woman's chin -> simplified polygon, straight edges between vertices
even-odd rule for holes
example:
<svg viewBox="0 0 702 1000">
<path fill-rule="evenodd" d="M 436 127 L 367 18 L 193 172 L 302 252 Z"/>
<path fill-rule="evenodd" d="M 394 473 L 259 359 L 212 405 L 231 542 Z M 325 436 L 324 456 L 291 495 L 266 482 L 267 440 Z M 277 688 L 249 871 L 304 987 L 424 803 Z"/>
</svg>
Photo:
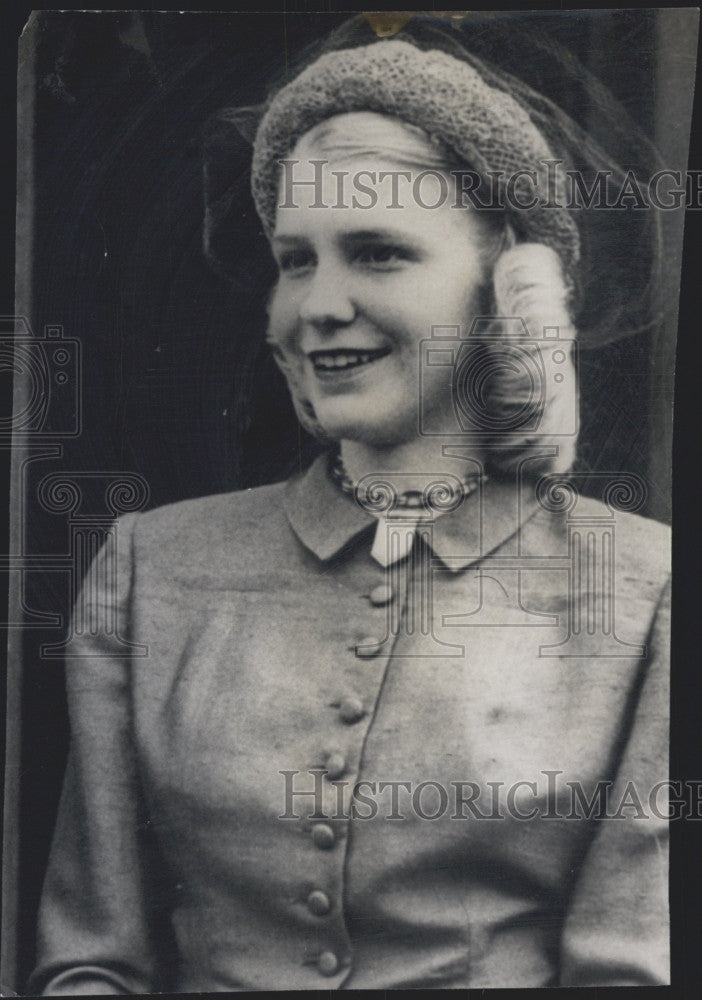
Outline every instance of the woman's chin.
<svg viewBox="0 0 702 1000">
<path fill-rule="evenodd" d="M 386 416 L 370 412 L 342 413 L 321 413 L 317 409 L 317 418 L 328 437 L 339 442 L 345 440 L 358 442 L 377 447 L 387 447 L 400 444 L 416 435 L 417 429 L 416 417 L 408 421 L 406 426 L 401 426 L 397 420 L 396 415 Z"/>
</svg>

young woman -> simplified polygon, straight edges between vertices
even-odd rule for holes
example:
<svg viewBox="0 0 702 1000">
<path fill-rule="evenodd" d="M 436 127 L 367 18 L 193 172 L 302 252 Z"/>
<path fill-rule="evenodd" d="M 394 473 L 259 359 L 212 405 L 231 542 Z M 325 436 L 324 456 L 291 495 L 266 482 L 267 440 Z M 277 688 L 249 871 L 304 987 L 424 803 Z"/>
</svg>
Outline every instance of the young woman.
<svg viewBox="0 0 702 1000">
<path fill-rule="evenodd" d="M 79 652 L 69 665 L 72 748 L 41 912 L 39 963 L 29 987 L 50 994 L 279 989 L 661 984 L 668 981 L 666 826 L 661 782 L 667 778 L 666 529 L 633 514 L 637 484 L 629 477 L 611 476 L 596 501 L 567 483 L 577 436 L 577 393 L 572 355 L 584 275 L 581 220 L 566 208 L 561 180 L 547 190 L 549 207 L 522 208 L 528 189 L 485 212 L 464 194 L 496 169 L 543 194 L 565 118 L 534 93 L 465 52 L 407 29 L 389 40 L 347 32 L 272 97 L 256 126 L 252 191 L 280 273 L 270 297 L 268 339 L 287 378 L 301 423 L 329 446 L 307 472 L 284 483 L 124 516 L 93 567 L 78 612 L 86 621 Z M 217 220 L 210 202 L 209 237 Z"/>
</svg>

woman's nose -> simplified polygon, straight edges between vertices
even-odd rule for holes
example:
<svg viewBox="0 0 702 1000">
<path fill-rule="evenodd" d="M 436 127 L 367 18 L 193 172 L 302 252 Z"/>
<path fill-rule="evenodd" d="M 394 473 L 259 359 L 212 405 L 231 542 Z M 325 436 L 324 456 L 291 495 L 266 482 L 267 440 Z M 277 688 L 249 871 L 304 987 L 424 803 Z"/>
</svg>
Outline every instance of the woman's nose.
<svg viewBox="0 0 702 1000">
<path fill-rule="evenodd" d="M 311 278 L 299 306 L 299 316 L 302 321 L 316 327 L 332 327 L 351 323 L 356 316 L 356 309 L 351 296 L 347 277 L 338 268 L 318 266 Z"/>
</svg>

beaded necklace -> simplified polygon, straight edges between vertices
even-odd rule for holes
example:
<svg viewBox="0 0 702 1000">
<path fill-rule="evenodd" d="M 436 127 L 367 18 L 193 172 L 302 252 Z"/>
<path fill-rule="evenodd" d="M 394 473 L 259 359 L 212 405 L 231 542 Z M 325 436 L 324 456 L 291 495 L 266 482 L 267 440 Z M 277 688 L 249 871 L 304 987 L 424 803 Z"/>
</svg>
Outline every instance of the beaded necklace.
<svg viewBox="0 0 702 1000">
<path fill-rule="evenodd" d="M 425 511 L 430 514 L 439 514 L 455 508 L 471 493 L 484 483 L 487 478 L 484 474 L 474 473 L 459 480 L 453 475 L 444 479 L 437 477 L 423 490 L 408 490 L 400 492 L 393 490 L 392 509 Z M 375 487 L 388 490 L 389 484 L 379 476 L 376 484 L 368 476 L 357 482 L 352 480 L 345 468 L 340 452 L 336 451 L 330 455 L 329 466 L 329 473 L 332 480 L 345 494 L 352 496 L 370 510 L 376 506 L 371 497 Z"/>
</svg>

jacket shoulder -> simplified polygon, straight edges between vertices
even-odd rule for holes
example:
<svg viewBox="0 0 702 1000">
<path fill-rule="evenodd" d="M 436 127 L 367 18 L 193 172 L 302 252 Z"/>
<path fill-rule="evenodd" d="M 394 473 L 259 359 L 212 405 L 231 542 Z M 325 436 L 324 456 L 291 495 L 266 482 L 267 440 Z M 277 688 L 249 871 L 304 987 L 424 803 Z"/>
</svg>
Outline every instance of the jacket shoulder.
<svg viewBox="0 0 702 1000">
<path fill-rule="evenodd" d="M 523 527 L 531 554 L 562 554 L 572 545 L 603 547 L 613 555 L 617 576 L 622 582 L 646 584 L 645 591 L 658 594 L 670 574 L 671 552 L 671 530 L 669 526 L 633 512 L 618 509 L 597 499 L 579 495 L 574 504 L 566 509 L 554 509 L 542 503 L 534 518 Z"/>
<path fill-rule="evenodd" d="M 669 525 L 629 511 L 614 509 L 602 502 L 591 498 L 582 498 L 578 500 L 577 517 L 594 525 L 608 525 L 614 548 L 615 559 L 619 572 L 630 578 L 645 580 L 663 585 L 670 574 L 671 554 L 671 529 Z"/>
<path fill-rule="evenodd" d="M 284 530 L 287 523 L 282 504 L 285 482 L 250 489 L 218 494 L 186 500 L 158 507 L 138 515 L 134 525 L 134 557 L 155 559 L 162 565 L 169 560 L 182 566 L 210 561 L 215 563 L 264 541 L 269 545 L 274 544 L 274 536 Z"/>
</svg>

